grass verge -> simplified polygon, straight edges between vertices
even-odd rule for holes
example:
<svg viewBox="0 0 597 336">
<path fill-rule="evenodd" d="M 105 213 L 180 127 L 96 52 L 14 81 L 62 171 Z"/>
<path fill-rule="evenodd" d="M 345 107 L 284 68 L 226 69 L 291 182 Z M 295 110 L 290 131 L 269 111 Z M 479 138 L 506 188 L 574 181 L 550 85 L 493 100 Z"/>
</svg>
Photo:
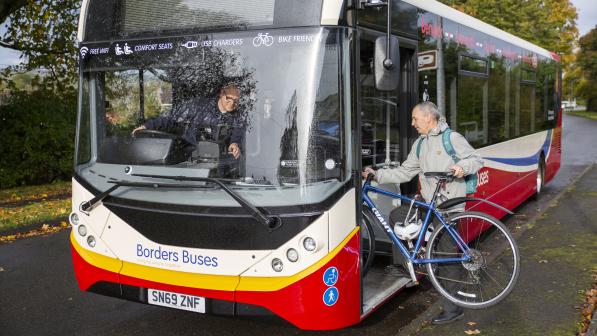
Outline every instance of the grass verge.
<svg viewBox="0 0 597 336">
<path fill-rule="evenodd" d="M 21 203 L 39 201 L 50 198 L 70 195 L 71 191 L 71 181 L 59 181 L 54 183 L 36 186 L 27 186 L 8 189 L 0 190 L 0 206 L 10 205 L 12 203 Z"/>
<path fill-rule="evenodd" d="M 66 218 L 71 210 L 71 198 L 66 199 L 49 200 L 21 206 L 13 207 L 0 207 L 0 233 L 6 231 L 20 227 L 23 227 L 35 224 L 43 224 L 43 222 L 55 220 L 61 218 Z"/>
<path fill-rule="evenodd" d="M 587 111 L 569 111 L 565 113 L 572 115 L 586 118 L 594 120 L 597 120 L 597 112 Z"/>
</svg>

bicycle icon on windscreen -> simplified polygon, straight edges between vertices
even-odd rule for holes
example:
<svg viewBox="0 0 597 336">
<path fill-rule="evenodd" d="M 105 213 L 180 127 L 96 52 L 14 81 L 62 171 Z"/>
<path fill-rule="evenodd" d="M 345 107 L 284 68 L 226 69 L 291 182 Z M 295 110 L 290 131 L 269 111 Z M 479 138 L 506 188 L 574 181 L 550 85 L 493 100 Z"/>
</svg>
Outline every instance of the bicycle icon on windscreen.
<svg viewBox="0 0 597 336">
<path fill-rule="evenodd" d="M 274 42 L 274 38 L 267 33 L 259 33 L 253 40 L 253 44 L 255 47 L 259 47 L 263 45 L 268 47 L 272 45 Z"/>
</svg>

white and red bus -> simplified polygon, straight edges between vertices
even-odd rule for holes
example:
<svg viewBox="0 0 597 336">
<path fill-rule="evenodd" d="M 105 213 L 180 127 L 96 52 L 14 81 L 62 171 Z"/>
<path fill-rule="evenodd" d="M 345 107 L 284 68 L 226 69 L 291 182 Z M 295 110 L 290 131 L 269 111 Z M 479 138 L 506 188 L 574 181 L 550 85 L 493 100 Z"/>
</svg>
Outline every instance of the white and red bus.
<svg viewBox="0 0 597 336">
<path fill-rule="evenodd" d="M 392 246 L 380 236 L 376 252 L 361 248 L 360 172 L 365 165 L 404 161 L 418 134 L 410 127 L 411 109 L 420 100 L 436 101 L 452 128 L 466 136 L 485 159 L 476 195 L 512 209 L 537 192 L 559 169 L 561 149 L 560 73 L 557 55 L 439 3 L 427 0 L 392 1 L 390 5 L 356 0 L 263 0 L 249 1 L 150 0 L 84 0 L 79 25 L 80 58 L 79 106 L 74 177 L 71 245 L 75 271 L 81 290 L 152 304 L 210 314 L 239 315 L 275 314 L 302 329 L 337 329 L 358 323 L 409 283 L 409 278 L 390 278 L 378 269 L 392 262 Z M 195 139 L 184 138 L 200 103 L 217 100 L 222 86 L 233 84 L 240 91 L 233 125 L 242 130 L 241 155 L 237 160 L 227 153 L 232 131 L 230 123 L 197 127 Z M 167 130 L 151 130 L 131 136 L 132 130 L 157 116 L 167 118 L 180 127 Z M 372 253 L 381 254 L 368 273 L 361 270 L 361 260 Z M 386 217 L 396 204 L 379 199 L 379 207 Z M 403 192 L 412 193 L 418 187 L 413 183 L 401 187 Z M 493 208 L 480 209 L 501 217 Z"/>
</svg>

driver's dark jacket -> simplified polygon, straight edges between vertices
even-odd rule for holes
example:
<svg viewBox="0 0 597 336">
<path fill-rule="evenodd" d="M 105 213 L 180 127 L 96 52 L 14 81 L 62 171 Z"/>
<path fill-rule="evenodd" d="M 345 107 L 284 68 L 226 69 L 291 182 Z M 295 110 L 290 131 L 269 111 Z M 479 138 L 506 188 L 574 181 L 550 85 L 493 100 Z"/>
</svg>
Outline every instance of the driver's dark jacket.
<svg viewBox="0 0 597 336">
<path fill-rule="evenodd" d="M 207 140 L 219 140 L 219 136 L 223 126 L 228 126 L 230 129 L 230 143 L 235 143 L 241 145 L 245 131 L 242 122 L 238 116 L 238 111 L 221 113 L 217 105 L 217 98 L 192 98 L 180 104 L 177 104 L 168 115 L 149 120 L 144 124 L 147 129 L 152 129 L 177 134 L 190 143 L 196 146 L 199 137 L 207 136 Z"/>
</svg>

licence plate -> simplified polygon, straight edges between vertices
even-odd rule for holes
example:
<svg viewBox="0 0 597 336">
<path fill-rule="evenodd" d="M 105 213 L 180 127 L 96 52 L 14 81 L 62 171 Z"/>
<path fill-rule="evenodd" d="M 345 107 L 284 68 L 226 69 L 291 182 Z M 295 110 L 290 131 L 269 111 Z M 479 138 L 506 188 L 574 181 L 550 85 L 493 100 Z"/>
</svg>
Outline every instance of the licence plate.
<svg viewBox="0 0 597 336">
<path fill-rule="evenodd" d="M 189 295 L 185 294 L 170 292 L 153 289 L 148 289 L 148 302 L 149 304 L 173 308 L 196 312 L 201 313 L 205 313 L 205 298 L 203 297 Z"/>
</svg>

